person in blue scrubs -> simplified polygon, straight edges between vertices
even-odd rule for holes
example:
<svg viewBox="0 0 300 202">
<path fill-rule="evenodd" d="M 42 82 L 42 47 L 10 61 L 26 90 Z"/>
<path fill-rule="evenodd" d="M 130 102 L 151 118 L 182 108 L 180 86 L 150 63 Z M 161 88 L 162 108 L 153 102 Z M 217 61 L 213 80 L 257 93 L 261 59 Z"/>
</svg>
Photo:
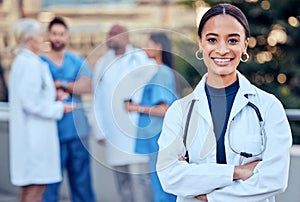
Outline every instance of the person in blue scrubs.
<svg viewBox="0 0 300 202">
<path fill-rule="evenodd" d="M 173 69 L 171 47 L 171 42 L 165 33 L 151 33 L 147 42 L 145 50 L 149 58 L 153 58 L 156 62 L 157 66 L 159 67 L 156 73 L 144 88 L 142 100 L 139 104 L 130 102 L 125 103 L 126 109 L 130 112 L 136 112 L 140 113 L 138 125 L 136 145 L 136 152 L 140 154 L 144 154 L 149 156 L 149 169 L 152 189 L 155 202 L 176 202 L 176 196 L 165 192 L 162 188 L 156 172 L 156 166 L 158 147 L 157 141 L 160 135 L 162 127 L 164 115 L 168 108 L 177 98 L 175 75 L 174 76 Z"/>
<path fill-rule="evenodd" d="M 48 30 L 48 38 L 51 45 L 51 49 L 46 55 L 42 55 L 41 58 L 48 63 L 58 94 L 62 91 L 69 93 L 71 95 L 64 101 L 72 104 L 77 108 L 71 113 L 65 114 L 62 119 L 58 123 L 58 128 L 60 144 L 61 166 L 62 171 L 66 170 L 68 175 L 71 198 L 72 202 L 95 202 L 95 199 L 92 187 L 92 183 L 90 169 L 90 158 L 88 150 L 88 142 L 89 128 L 88 121 L 82 106 L 83 104 L 81 96 L 86 93 L 91 93 L 91 72 L 87 63 L 85 63 L 84 58 L 74 53 L 70 52 L 65 49 L 68 38 L 68 27 L 62 18 L 56 17 L 49 23 Z M 44 202 L 59 202 L 59 191 L 60 183 L 48 184 L 43 197 Z"/>
</svg>

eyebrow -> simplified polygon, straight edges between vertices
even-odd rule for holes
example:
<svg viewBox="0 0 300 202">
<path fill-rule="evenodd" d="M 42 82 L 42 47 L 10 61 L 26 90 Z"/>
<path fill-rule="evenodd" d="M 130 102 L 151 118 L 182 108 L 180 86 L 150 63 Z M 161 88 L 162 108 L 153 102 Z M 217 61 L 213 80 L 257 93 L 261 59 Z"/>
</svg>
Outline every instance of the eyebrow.
<svg viewBox="0 0 300 202">
<path fill-rule="evenodd" d="M 207 33 L 205 36 L 207 37 L 212 35 L 213 36 L 218 36 L 218 34 L 214 33 Z M 228 35 L 230 37 L 236 36 L 240 37 L 240 34 L 236 33 L 233 33 Z"/>
</svg>

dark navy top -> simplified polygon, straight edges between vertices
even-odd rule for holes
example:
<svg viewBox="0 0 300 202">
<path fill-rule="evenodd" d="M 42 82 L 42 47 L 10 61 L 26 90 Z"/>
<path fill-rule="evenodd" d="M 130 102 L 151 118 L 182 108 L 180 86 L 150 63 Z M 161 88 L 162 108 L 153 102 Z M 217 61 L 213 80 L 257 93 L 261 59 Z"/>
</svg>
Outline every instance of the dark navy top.
<svg viewBox="0 0 300 202">
<path fill-rule="evenodd" d="M 211 114 L 213 123 L 215 136 L 217 143 L 217 150 L 216 155 L 217 163 L 224 164 L 226 164 L 226 156 L 224 142 L 224 138 L 226 131 L 227 126 L 230 113 L 236 94 L 239 88 L 239 84 L 238 80 L 226 88 L 215 88 L 210 86 L 206 84 L 205 89 L 207 96 Z"/>
</svg>

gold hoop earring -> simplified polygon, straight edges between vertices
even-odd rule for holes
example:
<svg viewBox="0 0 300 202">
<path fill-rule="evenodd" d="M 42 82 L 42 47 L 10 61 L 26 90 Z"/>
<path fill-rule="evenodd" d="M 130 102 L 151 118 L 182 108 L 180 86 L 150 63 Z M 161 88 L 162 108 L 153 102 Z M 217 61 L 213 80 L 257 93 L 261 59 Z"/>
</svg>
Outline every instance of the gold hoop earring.
<svg viewBox="0 0 300 202">
<path fill-rule="evenodd" d="M 197 50 L 195 53 L 195 55 L 196 59 L 200 61 L 203 60 L 203 57 L 199 57 L 199 55 L 198 55 L 200 52 L 200 50 Z"/>
<path fill-rule="evenodd" d="M 240 59 L 241 62 L 247 62 L 249 59 L 249 54 L 246 52 L 247 53 L 243 53 Z"/>
</svg>

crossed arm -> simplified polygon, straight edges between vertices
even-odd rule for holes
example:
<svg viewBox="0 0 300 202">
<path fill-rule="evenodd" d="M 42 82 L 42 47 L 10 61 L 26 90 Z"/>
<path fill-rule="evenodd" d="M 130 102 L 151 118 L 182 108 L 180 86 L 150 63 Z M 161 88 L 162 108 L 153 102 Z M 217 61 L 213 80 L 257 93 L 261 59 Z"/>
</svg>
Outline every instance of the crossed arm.
<svg viewBox="0 0 300 202">
<path fill-rule="evenodd" d="M 256 161 L 243 165 L 234 167 L 233 180 L 244 180 L 242 181 L 249 179 L 253 174 L 253 172 L 256 166 L 260 161 Z M 199 200 L 206 201 L 207 201 L 207 197 L 206 194 L 202 194 L 195 197 L 195 198 Z M 185 161 L 185 158 L 182 156 L 180 154 L 178 160 L 181 161 Z"/>
</svg>

